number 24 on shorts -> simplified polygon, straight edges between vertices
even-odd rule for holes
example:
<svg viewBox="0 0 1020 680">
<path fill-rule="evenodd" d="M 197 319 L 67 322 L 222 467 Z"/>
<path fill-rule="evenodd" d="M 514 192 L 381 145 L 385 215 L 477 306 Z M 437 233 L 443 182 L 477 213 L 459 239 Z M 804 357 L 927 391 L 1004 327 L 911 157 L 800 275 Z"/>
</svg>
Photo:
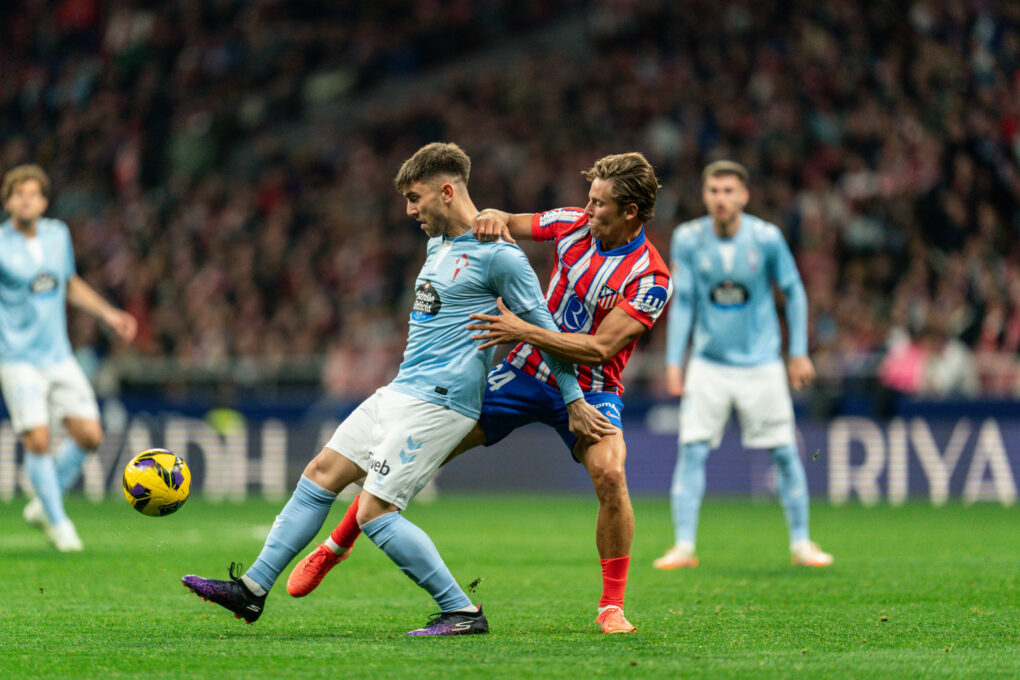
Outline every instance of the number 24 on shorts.
<svg viewBox="0 0 1020 680">
<path fill-rule="evenodd" d="M 491 391 L 497 391 L 511 381 L 516 377 L 515 373 L 509 370 L 501 372 L 497 369 L 501 368 L 498 365 L 495 370 L 491 371 L 487 379 L 487 383 Z"/>
</svg>

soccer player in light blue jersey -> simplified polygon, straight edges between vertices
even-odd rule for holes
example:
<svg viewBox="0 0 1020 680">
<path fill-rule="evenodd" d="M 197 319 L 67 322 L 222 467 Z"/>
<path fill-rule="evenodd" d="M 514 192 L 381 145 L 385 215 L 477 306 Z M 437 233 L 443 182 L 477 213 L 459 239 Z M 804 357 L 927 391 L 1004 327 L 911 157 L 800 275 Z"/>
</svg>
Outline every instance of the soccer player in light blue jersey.
<svg viewBox="0 0 1020 680">
<path fill-rule="evenodd" d="M 95 393 L 71 352 L 66 323 L 66 302 L 99 318 L 127 342 L 133 339 L 138 324 L 129 313 L 112 307 L 76 273 L 71 239 L 67 225 L 60 220 L 44 218 L 50 192 L 50 181 L 44 170 L 35 164 L 15 167 L 5 174 L 0 194 L 10 218 L 0 225 L 0 383 L 14 431 L 20 436 L 25 452 L 24 464 L 35 496 L 23 510 L 26 521 L 43 529 L 58 550 L 65 552 L 81 551 L 83 546 L 72 521 L 66 516 L 62 495 L 79 479 L 85 454 L 96 450 L 103 436 Z M 50 454 L 50 422 L 61 422 L 70 436 L 63 442 L 55 457 Z"/>
<path fill-rule="evenodd" d="M 468 327 L 471 313 L 496 313 L 498 297 L 519 314 L 543 328 L 556 329 L 535 274 L 519 247 L 505 242 L 482 243 L 471 234 L 477 211 L 466 189 L 471 161 L 456 144 L 432 143 L 420 149 L 403 164 L 394 182 L 406 198 L 408 215 L 418 220 L 429 238 L 426 260 L 417 278 L 404 359 L 395 379 L 361 404 L 339 427 L 318 455 L 307 465 L 292 497 L 276 519 L 258 559 L 244 575 L 225 581 L 186 576 L 182 580 L 188 588 L 252 623 L 262 614 L 266 595 L 289 562 L 316 535 L 339 491 L 365 477 L 356 520 L 363 532 L 436 601 L 440 611 L 424 627 L 407 633 L 414 636 L 457 635 L 489 632 L 486 617 L 457 584 L 429 537 L 400 513 L 477 421 L 494 348 L 480 351 Z M 569 410 L 570 430 L 591 442 L 616 432 L 609 421 L 584 399 L 572 365 L 547 356 Z"/>
<path fill-rule="evenodd" d="M 798 390 L 814 379 L 814 369 L 807 352 L 807 301 L 794 260 L 779 228 L 743 211 L 749 198 L 747 169 L 733 161 L 718 161 L 706 167 L 703 174 L 703 197 L 709 215 L 677 226 L 671 240 L 671 265 L 675 291 L 667 325 L 666 375 L 669 392 L 681 397 L 680 449 L 670 492 L 676 543 L 654 566 L 663 570 L 698 566 L 695 548 L 698 518 L 705 487 L 705 463 L 711 449 L 719 445 L 731 409 L 737 412 L 744 447 L 768 449 L 778 471 L 778 487 L 789 530 L 793 564 L 827 567 L 833 559 L 810 540 L 808 529 L 808 490 L 805 472 L 797 451 L 794 418 L 789 385 Z M 781 332 L 772 292 L 773 282 L 784 292 L 789 333 L 788 362 L 784 373 L 781 357 Z M 682 368 L 689 340 L 691 349 L 685 376 Z"/>
</svg>

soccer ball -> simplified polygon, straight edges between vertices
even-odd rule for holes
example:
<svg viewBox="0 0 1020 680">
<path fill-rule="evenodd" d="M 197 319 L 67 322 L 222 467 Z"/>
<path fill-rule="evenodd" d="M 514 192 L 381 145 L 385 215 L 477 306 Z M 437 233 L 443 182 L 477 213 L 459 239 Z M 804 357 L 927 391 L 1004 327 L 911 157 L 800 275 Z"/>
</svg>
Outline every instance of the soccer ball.
<svg viewBox="0 0 1020 680">
<path fill-rule="evenodd" d="M 123 488 L 125 497 L 134 509 L 148 516 L 161 516 L 173 513 L 183 505 L 189 496 L 191 476 L 188 468 L 184 460 L 170 451 L 163 449 L 150 449 L 139 454 L 128 463 L 123 474 Z"/>
</svg>

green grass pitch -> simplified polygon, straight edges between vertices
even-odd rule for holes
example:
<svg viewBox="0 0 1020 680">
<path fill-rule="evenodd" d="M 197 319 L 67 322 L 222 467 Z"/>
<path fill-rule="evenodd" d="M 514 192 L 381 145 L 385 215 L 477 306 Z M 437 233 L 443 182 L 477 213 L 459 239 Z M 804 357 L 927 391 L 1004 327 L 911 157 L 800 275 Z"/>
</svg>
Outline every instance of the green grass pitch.
<svg viewBox="0 0 1020 680">
<path fill-rule="evenodd" d="M 351 556 L 307 599 L 290 599 L 280 581 L 260 621 L 250 627 L 182 588 L 179 578 L 187 572 L 224 579 L 231 559 L 251 564 L 281 503 L 211 504 L 193 498 L 177 515 L 155 519 L 136 514 L 124 502 L 71 500 L 68 507 L 87 546 L 82 555 L 61 555 L 49 548 L 41 534 L 21 522 L 21 503 L 0 506 L 0 678 L 415 678 L 559 678 L 802 677 L 809 678 L 1020 677 L 1020 509 L 995 506 L 813 507 L 813 535 L 837 557 L 835 566 L 819 571 L 789 565 L 784 523 L 777 503 L 711 499 L 703 508 L 698 570 L 658 572 L 650 564 L 671 542 L 666 499 L 636 499 L 637 528 L 627 596 L 627 614 L 640 631 L 635 635 L 603 636 L 593 622 L 601 582 L 594 545 L 594 497 L 468 496 L 445 494 L 433 505 L 413 505 L 406 514 L 432 535 L 460 583 L 482 579 L 473 597 L 484 605 L 493 631 L 489 636 L 408 640 L 402 633 L 425 622 L 434 605 L 364 537 Z M 338 502 L 321 536 L 339 519 L 345 505 Z"/>
</svg>

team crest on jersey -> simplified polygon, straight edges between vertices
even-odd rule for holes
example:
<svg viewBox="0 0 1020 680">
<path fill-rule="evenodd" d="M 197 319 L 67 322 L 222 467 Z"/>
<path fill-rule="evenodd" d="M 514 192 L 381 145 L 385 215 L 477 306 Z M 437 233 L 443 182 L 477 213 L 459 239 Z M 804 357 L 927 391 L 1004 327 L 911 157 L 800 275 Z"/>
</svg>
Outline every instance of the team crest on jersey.
<svg viewBox="0 0 1020 680">
<path fill-rule="evenodd" d="M 39 295 L 45 295 L 54 292 L 57 287 L 57 280 L 50 272 L 42 271 L 30 282 L 30 289 L 32 293 Z"/>
<path fill-rule="evenodd" d="M 760 256 L 757 250 L 752 250 L 749 251 L 747 256 L 749 268 L 750 268 L 751 272 L 756 272 L 760 261 Z"/>
<path fill-rule="evenodd" d="M 653 286 L 646 291 L 642 297 L 638 299 L 633 303 L 633 307 L 639 311 L 653 316 L 661 312 L 665 306 L 668 296 L 666 288 L 659 286 Z"/>
<path fill-rule="evenodd" d="M 603 285 L 599 293 L 597 303 L 600 308 L 605 309 L 612 309 L 619 301 L 621 296 L 619 292 L 608 285 Z"/>
<path fill-rule="evenodd" d="M 415 299 L 411 315 L 412 320 L 421 321 L 429 320 L 438 315 L 442 305 L 440 297 L 438 293 L 432 285 L 430 281 L 426 280 L 416 288 L 415 295 Z"/>
<path fill-rule="evenodd" d="M 470 263 L 466 254 L 462 254 L 455 260 L 455 269 L 452 275 L 451 280 L 456 280 L 461 270 L 468 267 Z"/>
</svg>

